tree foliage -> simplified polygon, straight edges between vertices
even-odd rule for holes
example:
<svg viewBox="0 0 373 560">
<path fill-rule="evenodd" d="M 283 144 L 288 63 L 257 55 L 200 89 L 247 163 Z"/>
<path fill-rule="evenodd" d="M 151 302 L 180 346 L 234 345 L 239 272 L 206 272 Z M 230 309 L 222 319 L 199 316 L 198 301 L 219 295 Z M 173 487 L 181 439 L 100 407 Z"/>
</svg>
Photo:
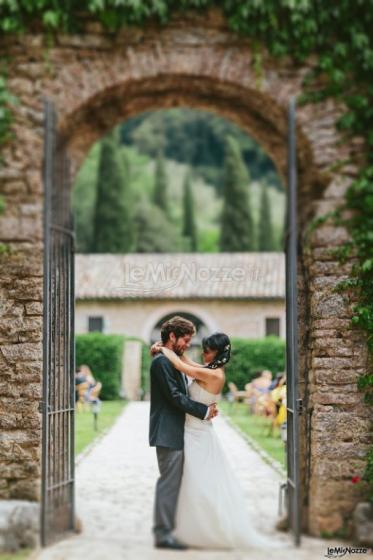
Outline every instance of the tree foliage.
<svg viewBox="0 0 373 560">
<path fill-rule="evenodd" d="M 164 213 L 157 205 L 151 204 L 147 198 L 144 198 L 139 201 L 134 214 L 134 223 L 135 241 L 134 252 L 143 253 L 158 253 L 177 252 L 185 250 L 185 246 L 183 240 L 179 231 L 172 222 L 166 218 Z"/>
<path fill-rule="evenodd" d="M 236 140 L 232 137 L 228 137 L 226 143 L 226 149 L 224 163 L 224 198 L 221 223 L 220 250 L 228 252 L 249 251 L 254 249 L 254 230 L 249 198 L 248 184 L 249 180 L 248 173 L 242 158 L 239 146 Z"/>
<path fill-rule="evenodd" d="M 261 192 L 260 207 L 258 229 L 258 251 L 275 251 L 273 226 L 272 221 L 270 204 L 268 194 L 267 186 L 263 183 Z"/>
<path fill-rule="evenodd" d="M 173 108 L 146 112 L 131 118 L 121 125 L 121 139 L 124 144 L 136 146 L 140 152 L 155 157 L 161 147 L 166 158 L 172 160 L 190 165 L 195 175 L 214 185 L 220 195 L 222 188 L 222 172 L 224 156 L 224 139 L 229 135 L 233 136 L 239 142 L 243 158 L 250 171 L 253 180 L 264 180 L 281 190 L 283 189 L 275 167 L 272 161 L 257 142 L 232 122 L 212 113 L 200 110 L 185 108 Z"/>
<path fill-rule="evenodd" d="M 169 216 L 168 186 L 167 174 L 166 172 L 164 155 L 160 149 L 157 154 L 155 166 L 154 183 L 154 187 L 153 200 L 154 204 L 158 206 L 164 213 L 166 218 Z"/>
<path fill-rule="evenodd" d="M 188 239 L 190 243 L 190 249 L 193 253 L 197 251 L 197 232 L 195 218 L 195 210 L 193 193 L 192 189 L 191 174 L 190 170 L 188 170 L 185 176 L 183 187 L 183 229 L 182 234 Z"/>
<path fill-rule="evenodd" d="M 94 225 L 91 251 L 98 253 L 125 253 L 130 251 L 133 245 L 132 222 L 128 204 L 128 192 L 129 182 L 117 157 L 115 140 L 113 135 L 108 135 L 102 140 L 99 165 L 97 177 L 97 190 L 94 215 Z"/>
</svg>

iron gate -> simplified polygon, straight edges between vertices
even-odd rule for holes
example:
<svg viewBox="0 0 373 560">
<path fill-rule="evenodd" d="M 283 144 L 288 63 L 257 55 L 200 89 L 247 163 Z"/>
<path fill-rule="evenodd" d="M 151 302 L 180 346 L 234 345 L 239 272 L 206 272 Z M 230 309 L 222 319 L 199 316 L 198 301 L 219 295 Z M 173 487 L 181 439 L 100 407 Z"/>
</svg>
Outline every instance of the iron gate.
<svg viewBox="0 0 373 560">
<path fill-rule="evenodd" d="M 286 278 L 286 371 L 287 379 L 286 383 L 287 403 L 287 482 L 286 489 L 289 526 L 294 536 L 295 545 L 300 546 L 301 518 L 300 495 L 299 452 L 299 415 L 302 410 L 302 401 L 298 397 L 298 336 L 297 289 L 297 259 L 298 249 L 297 212 L 297 185 L 296 136 L 296 104 L 293 97 L 289 102 L 288 117 L 288 185 L 286 219 L 285 254 Z"/>
<path fill-rule="evenodd" d="M 49 544 L 68 531 L 74 529 L 74 422 L 75 388 L 74 378 L 75 366 L 74 337 L 74 237 L 70 201 L 69 164 L 62 138 L 56 133 L 56 115 L 53 105 L 49 100 L 44 100 L 44 107 L 44 247 L 44 279 L 43 300 L 44 304 L 43 329 L 43 399 L 39 405 L 43 416 L 42 445 L 42 497 L 41 520 L 41 541 L 43 546 Z"/>
</svg>

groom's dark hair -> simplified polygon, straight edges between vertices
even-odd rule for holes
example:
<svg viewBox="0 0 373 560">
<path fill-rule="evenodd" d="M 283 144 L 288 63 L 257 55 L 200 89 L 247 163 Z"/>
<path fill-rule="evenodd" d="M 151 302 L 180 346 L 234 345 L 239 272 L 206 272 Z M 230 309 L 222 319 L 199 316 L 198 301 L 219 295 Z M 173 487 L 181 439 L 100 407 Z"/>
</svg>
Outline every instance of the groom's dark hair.
<svg viewBox="0 0 373 560">
<path fill-rule="evenodd" d="M 180 316 L 175 316 L 170 319 L 164 322 L 161 326 L 161 335 L 162 343 L 165 344 L 169 340 L 169 336 L 172 331 L 175 334 L 176 338 L 189 334 L 193 335 L 196 334 L 196 329 L 194 324 L 190 321 Z"/>
</svg>

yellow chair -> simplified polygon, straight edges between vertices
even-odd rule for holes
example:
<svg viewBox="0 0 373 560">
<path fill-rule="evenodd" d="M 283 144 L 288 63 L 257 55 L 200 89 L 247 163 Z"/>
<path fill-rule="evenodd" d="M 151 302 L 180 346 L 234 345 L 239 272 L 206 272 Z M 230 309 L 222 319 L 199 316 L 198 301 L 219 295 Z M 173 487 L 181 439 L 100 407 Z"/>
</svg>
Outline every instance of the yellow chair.
<svg viewBox="0 0 373 560">
<path fill-rule="evenodd" d="M 275 416 L 273 417 L 272 422 L 271 431 L 273 435 L 274 429 L 281 426 L 287 419 L 286 393 L 286 384 L 282 384 L 277 387 L 271 391 L 271 395 L 273 403 L 278 405 L 278 410 Z"/>
</svg>

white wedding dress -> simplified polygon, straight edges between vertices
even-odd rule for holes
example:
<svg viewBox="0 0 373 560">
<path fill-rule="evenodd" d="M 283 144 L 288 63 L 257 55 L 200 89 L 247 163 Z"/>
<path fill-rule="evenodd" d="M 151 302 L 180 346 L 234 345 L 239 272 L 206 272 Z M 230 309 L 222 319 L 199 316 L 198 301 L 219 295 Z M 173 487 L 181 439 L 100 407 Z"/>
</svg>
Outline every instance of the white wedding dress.
<svg viewBox="0 0 373 560">
<path fill-rule="evenodd" d="M 211 420 L 201 420 L 186 413 L 184 440 L 184 463 L 183 474 L 177 506 L 174 536 L 187 545 L 199 548 L 218 549 L 271 549 L 288 548 L 288 544 L 276 541 L 270 537 L 259 533 L 252 525 L 246 506 L 242 488 L 226 456 L 222 445 Z M 189 387 L 189 396 L 194 400 L 209 405 L 219 400 L 221 396 L 211 394 L 195 381 Z"/>
</svg>

